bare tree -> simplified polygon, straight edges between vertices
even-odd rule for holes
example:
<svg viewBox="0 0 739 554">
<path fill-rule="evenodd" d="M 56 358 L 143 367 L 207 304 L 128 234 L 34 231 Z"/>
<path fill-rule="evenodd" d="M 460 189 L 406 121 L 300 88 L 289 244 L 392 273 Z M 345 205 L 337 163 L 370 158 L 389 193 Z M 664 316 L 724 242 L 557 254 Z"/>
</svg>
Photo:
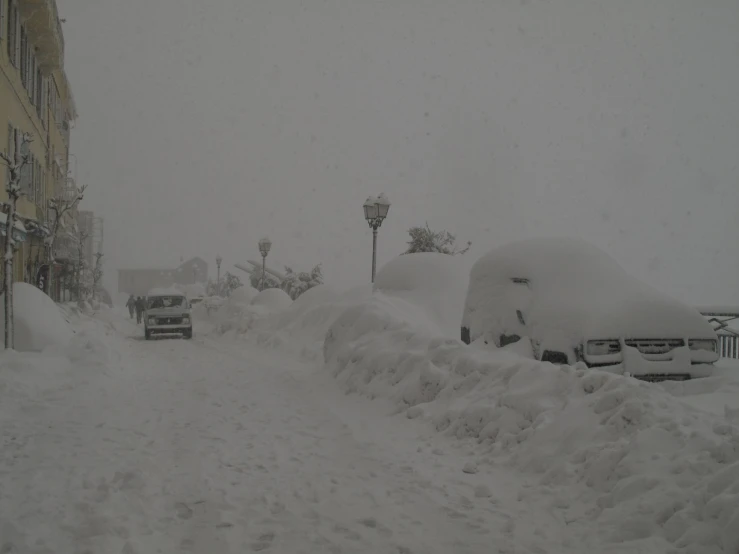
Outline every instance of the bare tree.
<svg viewBox="0 0 739 554">
<path fill-rule="evenodd" d="M 5 326 L 4 337 L 5 349 L 14 349 L 13 288 L 14 256 L 17 246 L 13 233 L 17 217 L 17 202 L 24 193 L 21 186 L 22 169 L 29 163 L 30 154 L 23 155 L 22 151 L 33 140 L 29 134 L 22 134 L 15 128 L 13 132 L 14 151 L 13 156 L 0 152 L 0 157 L 8 168 L 9 177 L 6 184 L 6 189 L 8 200 L 5 206 L 6 220 L 6 234 L 4 242 L 4 262 L 3 289 L 5 294 L 4 317 Z"/>
<path fill-rule="evenodd" d="M 76 281 L 75 285 L 78 302 L 83 300 L 83 296 L 87 296 L 88 292 L 87 282 L 84 282 L 84 274 L 87 267 L 86 261 L 84 255 L 85 243 L 90 234 L 80 230 L 77 234 L 77 254 Z"/>
<path fill-rule="evenodd" d="M 55 246 L 59 231 L 66 226 L 65 220 L 68 214 L 72 213 L 82 199 L 87 185 L 83 185 L 76 191 L 74 195 L 69 196 L 63 191 L 58 195 L 49 199 L 48 203 L 50 212 L 53 214 L 49 236 L 46 240 L 49 270 L 46 282 L 46 293 L 51 296 L 53 277 L 53 265 L 56 260 Z"/>
</svg>

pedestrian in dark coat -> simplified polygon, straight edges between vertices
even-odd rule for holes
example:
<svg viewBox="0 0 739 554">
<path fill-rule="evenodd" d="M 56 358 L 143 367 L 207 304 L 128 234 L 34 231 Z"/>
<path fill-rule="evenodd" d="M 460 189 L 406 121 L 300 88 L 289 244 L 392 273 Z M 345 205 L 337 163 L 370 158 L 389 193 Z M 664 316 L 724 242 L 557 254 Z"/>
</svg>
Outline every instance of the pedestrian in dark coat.
<svg viewBox="0 0 739 554">
<path fill-rule="evenodd" d="M 130 318 L 133 319 L 135 310 L 136 308 L 136 301 L 135 296 L 131 294 L 126 304 L 126 306 L 129 310 Z"/>
<path fill-rule="evenodd" d="M 137 323 L 141 323 L 143 318 L 143 314 L 145 310 L 145 302 L 143 297 L 139 296 L 136 300 L 136 309 Z"/>
</svg>

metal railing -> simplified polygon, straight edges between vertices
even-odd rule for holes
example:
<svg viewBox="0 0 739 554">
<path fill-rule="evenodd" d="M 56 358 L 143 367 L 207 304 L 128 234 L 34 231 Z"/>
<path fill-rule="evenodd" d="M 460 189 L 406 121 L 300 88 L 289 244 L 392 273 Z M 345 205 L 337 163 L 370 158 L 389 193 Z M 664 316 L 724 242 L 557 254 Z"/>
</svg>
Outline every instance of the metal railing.
<svg viewBox="0 0 739 554">
<path fill-rule="evenodd" d="M 719 335 L 719 340 L 718 347 L 720 355 L 723 358 L 739 359 L 739 335 Z"/>
</svg>

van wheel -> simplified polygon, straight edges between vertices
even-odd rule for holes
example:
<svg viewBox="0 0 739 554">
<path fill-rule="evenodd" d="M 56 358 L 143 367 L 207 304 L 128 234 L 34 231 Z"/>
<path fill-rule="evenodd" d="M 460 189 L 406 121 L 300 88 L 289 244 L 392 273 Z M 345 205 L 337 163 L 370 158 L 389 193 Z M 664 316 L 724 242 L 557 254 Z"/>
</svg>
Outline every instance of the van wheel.
<svg viewBox="0 0 739 554">
<path fill-rule="evenodd" d="M 547 350 L 542 353 L 541 361 L 545 362 L 549 362 L 556 365 L 567 365 L 569 362 L 567 355 L 564 352 Z"/>
</svg>

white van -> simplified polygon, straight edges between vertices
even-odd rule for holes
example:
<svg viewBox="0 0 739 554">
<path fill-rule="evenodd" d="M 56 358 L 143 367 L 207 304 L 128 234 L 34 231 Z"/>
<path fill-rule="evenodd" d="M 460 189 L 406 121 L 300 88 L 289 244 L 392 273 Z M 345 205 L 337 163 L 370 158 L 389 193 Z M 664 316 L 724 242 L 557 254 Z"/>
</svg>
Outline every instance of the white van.
<svg viewBox="0 0 739 554">
<path fill-rule="evenodd" d="M 149 292 L 146 298 L 146 310 L 144 315 L 145 335 L 146 340 L 150 340 L 153 335 L 180 335 L 186 339 L 191 339 L 193 335 L 191 307 L 185 295 L 179 291 L 164 289 L 156 289 Z"/>
<path fill-rule="evenodd" d="M 462 340 L 468 344 L 479 341 L 501 347 L 526 337 L 530 339 L 534 356 L 543 361 L 570 365 L 580 360 L 590 367 L 601 367 L 628 373 L 646 380 L 686 379 L 710 375 L 713 363 L 719 359 L 716 333 L 698 311 L 654 289 L 630 276 L 610 256 L 583 240 L 546 238 L 520 241 L 495 249 L 477 261 L 471 272 L 462 323 Z"/>
</svg>

